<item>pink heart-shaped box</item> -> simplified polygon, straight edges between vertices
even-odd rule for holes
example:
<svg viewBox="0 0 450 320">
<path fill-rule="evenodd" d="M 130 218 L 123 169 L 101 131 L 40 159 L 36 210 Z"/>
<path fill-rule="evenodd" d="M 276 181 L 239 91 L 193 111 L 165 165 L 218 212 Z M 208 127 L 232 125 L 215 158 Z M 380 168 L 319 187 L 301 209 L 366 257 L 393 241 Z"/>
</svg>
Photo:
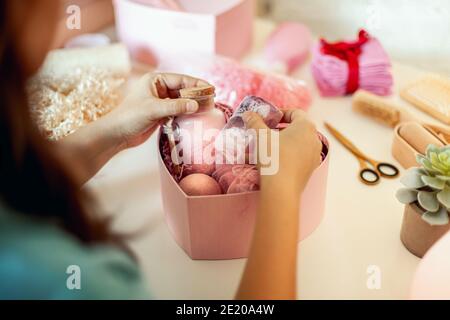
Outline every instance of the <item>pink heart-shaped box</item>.
<svg viewBox="0 0 450 320">
<path fill-rule="evenodd" d="M 247 257 L 251 241 L 255 219 L 259 191 L 226 195 L 198 196 L 192 197 L 185 194 L 173 178 L 165 165 L 158 147 L 161 187 L 163 207 L 168 227 L 175 240 L 192 259 L 205 260 L 216 260 L 242 258 Z M 300 214 L 300 240 L 305 239 L 317 228 L 323 217 L 325 207 L 326 191 L 329 161 L 329 142 L 324 136 L 320 135 L 328 150 L 324 160 L 311 177 L 302 196 Z M 158 146 L 161 137 L 158 136 Z"/>
</svg>

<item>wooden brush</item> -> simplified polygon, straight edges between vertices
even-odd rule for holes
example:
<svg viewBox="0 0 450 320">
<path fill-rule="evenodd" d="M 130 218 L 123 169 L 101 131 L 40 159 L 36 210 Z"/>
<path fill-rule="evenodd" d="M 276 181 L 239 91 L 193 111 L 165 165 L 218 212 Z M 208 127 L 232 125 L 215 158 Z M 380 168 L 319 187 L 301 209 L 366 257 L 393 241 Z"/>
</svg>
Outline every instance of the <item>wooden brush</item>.
<svg viewBox="0 0 450 320">
<path fill-rule="evenodd" d="M 392 128 L 403 122 L 417 121 L 417 119 L 405 110 L 391 102 L 369 92 L 362 90 L 358 90 L 353 97 L 353 111 L 360 113 Z"/>
<path fill-rule="evenodd" d="M 443 127 L 424 123 L 412 115 L 407 111 L 393 103 L 385 99 L 363 90 L 358 90 L 353 97 L 353 109 L 354 111 L 364 115 L 392 128 L 396 127 L 399 123 L 414 122 L 431 132 L 446 144 L 450 144 L 450 129 Z"/>
</svg>

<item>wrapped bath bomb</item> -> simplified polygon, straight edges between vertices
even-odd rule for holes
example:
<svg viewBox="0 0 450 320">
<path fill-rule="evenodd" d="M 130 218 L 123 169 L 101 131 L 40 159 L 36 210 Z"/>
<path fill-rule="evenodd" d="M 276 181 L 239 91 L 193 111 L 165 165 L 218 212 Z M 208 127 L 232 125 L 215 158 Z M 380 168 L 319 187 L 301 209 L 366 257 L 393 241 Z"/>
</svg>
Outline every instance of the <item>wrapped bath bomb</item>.
<svg viewBox="0 0 450 320">
<path fill-rule="evenodd" d="M 183 178 L 179 184 L 180 188 L 189 196 L 200 196 L 213 195 L 222 194 L 221 189 L 219 185 L 216 180 L 206 174 L 196 173 L 190 175 Z"/>
<path fill-rule="evenodd" d="M 226 194 L 230 185 L 232 184 L 235 178 L 235 176 L 232 170 L 233 170 L 233 165 L 219 165 L 221 166 L 217 166 L 217 168 L 212 175 L 212 176 L 219 184 L 222 190 L 222 192 Z"/>
<path fill-rule="evenodd" d="M 241 193 L 246 192 L 255 191 L 259 190 L 259 171 L 254 167 L 252 168 L 236 168 L 235 173 L 236 177 L 227 190 L 227 194 Z"/>
<path fill-rule="evenodd" d="M 242 116 L 245 112 L 250 111 L 257 113 L 261 116 L 266 124 L 270 128 L 275 128 L 279 123 L 283 117 L 283 113 L 277 108 L 268 102 L 263 99 L 259 97 L 253 96 L 247 96 L 240 104 L 236 111 L 235 111 L 225 127 L 224 130 L 235 127 L 240 128 L 245 127 L 244 120 L 243 122 Z"/>
<path fill-rule="evenodd" d="M 253 150 L 250 147 L 253 142 L 253 137 L 247 134 L 247 129 L 244 121 L 242 117 L 245 112 L 250 111 L 257 113 L 261 116 L 266 124 L 270 128 L 276 128 L 283 117 L 283 112 L 262 98 L 253 96 L 248 96 L 242 101 L 229 120 L 224 128 L 217 137 L 215 142 L 216 160 L 219 159 L 219 163 L 230 164 L 245 164 L 249 157 L 249 150 Z"/>
<path fill-rule="evenodd" d="M 219 165 L 213 174 L 212 177 L 218 181 L 223 193 L 229 194 L 253 191 L 257 191 L 259 188 L 259 173 L 255 165 Z"/>
</svg>

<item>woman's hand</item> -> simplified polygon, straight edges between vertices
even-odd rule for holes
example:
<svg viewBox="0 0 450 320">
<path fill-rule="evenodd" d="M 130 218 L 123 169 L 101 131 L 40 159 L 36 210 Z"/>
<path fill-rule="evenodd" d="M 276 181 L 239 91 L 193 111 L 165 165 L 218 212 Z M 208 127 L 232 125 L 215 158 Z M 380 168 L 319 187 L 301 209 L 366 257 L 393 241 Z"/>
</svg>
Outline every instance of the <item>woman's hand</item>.
<svg viewBox="0 0 450 320">
<path fill-rule="evenodd" d="M 209 85 L 205 81 L 184 75 L 155 73 L 145 75 L 134 85 L 130 93 L 119 106 L 103 118 L 112 125 L 117 143 L 122 144 L 123 148 L 135 147 L 146 141 L 160 124 L 170 116 L 193 113 L 197 111 L 198 105 L 195 100 L 185 99 L 179 99 L 179 89 Z"/>
<path fill-rule="evenodd" d="M 307 119 L 306 113 L 300 110 L 286 110 L 282 122 L 290 124 L 286 128 L 279 133 L 279 162 L 278 171 L 273 175 L 264 175 L 260 178 L 264 181 L 268 180 L 272 183 L 278 181 L 288 185 L 291 189 L 293 186 L 296 193 L 300 193 L 305 186 L 315 168 L 321 163 L 321 156 L 322 144 L 319 138 L 314 124 Z M 274 143 L 270 138 L 270 130 L 265 124 L 263 120 L 257 113 L 247 112 L 243 117 L 247 127 L 255 130 L 266 129 L 260 132 L 267 134 L 269 143 Z M 269 146 L 268 150 L 272 150 Z"/>
<path fill-rule="evenodd" d="M 296 295 L 297 249 L 298 240 L 300 200 L 302 192 L 313 171 L 320 163 L 320 157 L 322 145 L 313 124 L 306 119 L 306 115 L 300 110 L 290 110 L 284 112 L 284 122 L 290 123 L 288 127 L 279 133 L 279 171 L 272 175 L 262 175 L 257 217 L 247 264 L 240 285 L 237 295 L 237 299 L 295 299 Z M 269 130 L 259 115 L 255 113 L 250 112 L 243 115 L 248 127 L 256 130 L 266 129 L 259 134 L 269 134 Z M 277 143 L 269 139 L 269 143 Z"/>
<path fill-rule="evenodd" d="M 179 89 L 208 85 L 208 83 L 202 80 L 183 75 L 154 73 L 143 76 L 138 82 L 134 84 L 129 94 L 119 106 L 109 113 L 58 142 L 62 155 L 69 163 L 76 162 L 76 167 L 83 173 L 77 173 L 81 184 L 85 182 L 98 172 L 114 155 L 124 149 L 137 146 L 146 141 L 161 123 L 165 122 L 168 117 L 196 112 L 198 108 L 197 101 L 179 98 Z"/>
</svg>

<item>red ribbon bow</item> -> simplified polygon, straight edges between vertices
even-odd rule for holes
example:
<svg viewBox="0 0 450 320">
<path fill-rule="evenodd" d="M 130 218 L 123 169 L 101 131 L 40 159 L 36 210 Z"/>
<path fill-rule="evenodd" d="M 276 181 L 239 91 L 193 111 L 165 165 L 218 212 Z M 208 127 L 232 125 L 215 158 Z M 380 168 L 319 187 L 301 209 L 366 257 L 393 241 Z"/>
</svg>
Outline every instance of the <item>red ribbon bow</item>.
<svg viewBox="0 0 450 320">
<path fill-rule="evenodd" d="M 364 30 L 360 30 L 358 36 L 358 40 L 353 42 L 342 42 L 330 43 L 323 39 L 324 38 L 320 39 L 321 45 L 321 50 L 323 54 L 331 55 L 336 57 L 347 62 L 349 71 L 346 89 L 346 93 L 350 94 L 354 92 L 358 89 L 359 85 L 359 56 L 362 52 L 361 47 L 370 39 L 370 35 Z"/>
</svg>

